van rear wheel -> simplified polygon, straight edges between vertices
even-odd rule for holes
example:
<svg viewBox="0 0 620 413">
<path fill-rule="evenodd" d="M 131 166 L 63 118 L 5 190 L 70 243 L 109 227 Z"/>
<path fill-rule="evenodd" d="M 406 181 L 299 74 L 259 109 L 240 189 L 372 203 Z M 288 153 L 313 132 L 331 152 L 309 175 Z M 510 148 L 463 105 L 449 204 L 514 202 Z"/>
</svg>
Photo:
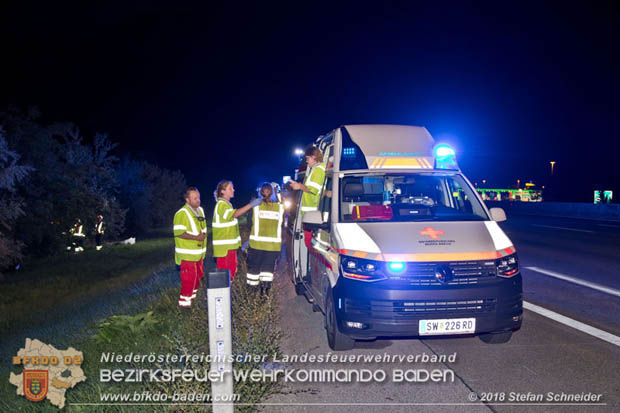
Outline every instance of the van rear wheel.
<svg viewBox="0 0 620 413">
<path fill-rule="evenodd" d="M 327 293 L 326 308 L 325 320 L 327 337 L 329 346 L 332 350 L 337 351 L 352 350 L 356 341 L 343 334 L 339 331 L 334 303 L 332 290 L 330 288 Z"/>
<path fill-rule="evenodd" d="M 480 340 L 488 344 L 502 344 L 507 342 L 511 339 L 512 331 L 504 331 L 506 332 L 494 333 L 487 333 L 479 335 Z"/>
</svg>

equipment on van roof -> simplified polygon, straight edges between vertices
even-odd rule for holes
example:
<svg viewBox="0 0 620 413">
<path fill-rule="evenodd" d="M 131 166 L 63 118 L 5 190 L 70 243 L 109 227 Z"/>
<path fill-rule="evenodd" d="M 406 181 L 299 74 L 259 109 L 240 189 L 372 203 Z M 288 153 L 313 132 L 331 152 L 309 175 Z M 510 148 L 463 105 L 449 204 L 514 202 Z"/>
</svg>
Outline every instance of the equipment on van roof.
<svg viewBox="0 0 620 413">
<path fill-rule="evenodd" d="M 391 125 L 346 125 L 341 128 L 342 142 L 339 170 L 374 169 L 443 169 L 458 170 L 454 149 L 443 143 L 436 145 L 429 132 L 424 127 Z"/>
</svg>

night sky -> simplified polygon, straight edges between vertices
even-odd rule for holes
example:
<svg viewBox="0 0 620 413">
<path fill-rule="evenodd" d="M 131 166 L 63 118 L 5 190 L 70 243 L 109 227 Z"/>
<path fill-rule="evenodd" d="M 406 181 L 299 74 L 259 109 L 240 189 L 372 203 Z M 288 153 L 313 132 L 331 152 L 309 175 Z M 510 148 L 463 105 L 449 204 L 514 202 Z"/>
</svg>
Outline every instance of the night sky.
<svg viewBox="0 0 620 413">
<path fill-rule="evenodd" d="M 515 185 L 517 179 L 558 187 L 558 200 L 591 201 L 593 188 L 614 189 L 617 203 L 620 196 L 620 112 L 619 11 L 610 4 L 595 1 L 596 5 L 568 6 L 568 2 L 522 5 L 518 2 L 472 3 L 466 7 L 460 2 L 301 3 L 235 2 L 227 6 L 172 2 L 155 4 L 146 1 L 100 6 L 60 6 L 58 1 L 43 6 L 24 2 L 0 9 L 2 86 L 0 111 L 11 105 L 40 107 L 44 122 L 73 121 L 88 140 L 97 132 L 106 132 L 120 145 L 116 155 L 128 154 L 181 172 L 203 192 L 203 203 L 207 203 L 218 179 L 234 179 L 237 189 L 236 206 L 250 199 L 250 190 L 263 180 L 275 180 L 292 173 L 295 166 L 294 148 L 312 142 L 315 137 L 343 124 L 386 123 L 426 126 L 434 137 L 454 145 L 462 168 L 472 181 L 486 179 L 491 187 Z M 551 161 L 556 161 L 556 175 L 550 179 Z"/>
</svg>

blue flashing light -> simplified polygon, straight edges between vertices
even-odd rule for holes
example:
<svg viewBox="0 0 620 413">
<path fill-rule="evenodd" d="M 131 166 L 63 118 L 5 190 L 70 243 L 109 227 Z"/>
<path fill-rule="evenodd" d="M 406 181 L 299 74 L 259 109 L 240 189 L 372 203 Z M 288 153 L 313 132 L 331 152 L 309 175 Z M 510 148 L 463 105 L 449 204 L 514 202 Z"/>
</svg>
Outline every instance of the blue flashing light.
<svg viewBox="0 0 620 413">
<path fill-rule="evenodd" d="M 343 152 L 342 152 L 344 157 L 354 157 L 356 156 L 355 151 L 356 148 L 354 147 L 345 147 L 344 149 L 343 147 Z"/>
<path fill-rule="evenodd" d="M 453 148 L 446 144 L 441 144 L 434 147 L 435 159 L 435 169 L 458 169 L 456 160 L 455 151 Z"/>
<path fill-rule="evenodd" d="M 388 264 L 388 268 L 391 272 L 398 273 L 399 273 L 405 270 L 406 266 L 404 262 L 389 262 Z"/>
<path fill-rule="evenodd" d="M 453 148 L 452 149 L 449 145 L 443 144 L 439 145 L 435 148 L 435 156 L 441 158 L 446 157 L 455 156 L 455 152 Z"/>
</svg>

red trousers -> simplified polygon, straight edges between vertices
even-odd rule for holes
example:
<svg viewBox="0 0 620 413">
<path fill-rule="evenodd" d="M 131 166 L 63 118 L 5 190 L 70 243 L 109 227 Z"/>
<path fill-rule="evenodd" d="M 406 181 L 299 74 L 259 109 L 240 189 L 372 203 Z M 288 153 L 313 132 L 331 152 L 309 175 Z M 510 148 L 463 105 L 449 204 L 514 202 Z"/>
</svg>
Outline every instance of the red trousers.
<svg viewBox="0 0 620 413">
<path fill-rule="evenodd" d="M 306 246 L 310 251 L 312 247 L 311 241 L 312 239 L 312 232 L 310 231 L 305 231 L 304 229 L 304 242 Z"/>
<path fill-rule="evenodd" d="M 237 267 L 237 249 L 233 250 L 228 250 L 226 257 L 217 257 L 216 268 L 219 269 L 226 269 L 230 271 L 230 281 L 232 281 L 236 273 Z"/>
<path fill-rule="evenodd" d="M 200 281 L 204 276 L 204 268 L 203 259 L 197 262 L 195 262 L 182 260 L 180 273 L 181 283 L 181 290 L 178 305 L 182 307 L 190 307 L 192 300 L 196 297 L 196 293 L 200 285 Z"/>
</svg>

